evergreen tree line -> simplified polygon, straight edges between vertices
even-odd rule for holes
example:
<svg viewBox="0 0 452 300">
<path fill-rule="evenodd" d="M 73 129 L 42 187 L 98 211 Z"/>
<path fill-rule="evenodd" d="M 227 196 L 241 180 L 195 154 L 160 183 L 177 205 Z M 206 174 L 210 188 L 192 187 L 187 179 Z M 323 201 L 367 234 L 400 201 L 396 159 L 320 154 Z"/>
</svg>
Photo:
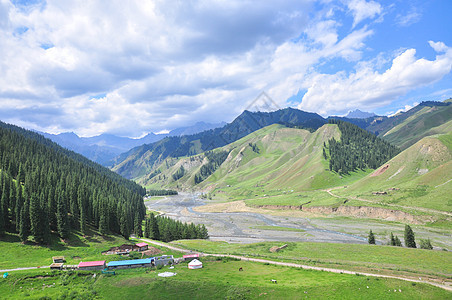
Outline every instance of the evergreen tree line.
<svg viewBox="0 0 452 300">
<path fill-rule="evenodd" d="M 167 242 L 175 240 L 186 239 L 208 239 L 208 232 L 204 224 L 200 224 L 196 225 L 193 223 L 183 223 L 180 221 L 174 220 L 168 217 L 160 216 L 155 217 L 152 213 L 150 217 L 145 219 L 145 226 L 144 237 Z M 142 236 L 141 229 L 137 227 L 135 232 L 138 236 Z"/>
<path fill-rule="evenodd" d="M 103 234 L 109 232 L 119 233 L 128 238 L 133 228 L 134 217 L 137 212 L 141 221 L 145 217 L 145 208 L 142 198 L 146 190 L 135 183 L 125 179 L 105 168 L 71 151 L 65 149 L 36 133 L 11 125 L 0 122 L 0 235 L 6 231 L 19 234 L 20 240 L 25 241 L 31 236 L 37 243 L 45 243 L 49 241 L 51 232 L 56 232 L 64 240 L 72 230 L 78 230 L 85 235 L 88 225 L 99 229 Z"/>
<path fill-rule="evenodd" d="M 177 191 L 173 190 L 148 190 L 147 193 L 148 196 L 156 196 L 173 195 L 177 195 L 178 193 Z"/>
<path fill-rule="evenodd" d="M 377 137 L 373 134 L 350 123 L 333 119 L 328 122 L 337 125 L 341 132 L 341 138 L 339 142 L 333 138 L 328 141 L 328 148 L 324 143 L 323 155 L 325 159 L 329 159 L 329 169 L 340 174 L 346 174 L 359 169 L 363 170 L 369 168 L 376 169 L 396 155 L 401 151 L 398 148 L 383 140 Z"/>
<path fill-rule="evenodd" d="M 216 171 L 221 164 L 225 161 L 228 156 L 229 152 L 227 151 L 207 151 L 205 154 L 208 160 L 208 163 L 201 166 L 200 170 L 195 176 L 195 184 L 199 184 L 207 178 Z"/>
<path fill-rule="evenodd" d="M 405 225 L 404 235 L 405 245 L 406 247 L 411 248 L 417 248 L 415 240 L 415 235 L 412 229 L 409 225 Z M 391 231 L 389 240 L 388 245 L 402 247 L 402 243 L 398 237 L 396 236 L 395 236 Z M 430 239 L 421 239 L 420 242 L 420 248 L 423 249 L 433 249 L 433 246 L 431 244 Z M 371 229 L 368 236 L 368 243 L 371 244 L 375 244 L 375 237 Z"/>
</svg>

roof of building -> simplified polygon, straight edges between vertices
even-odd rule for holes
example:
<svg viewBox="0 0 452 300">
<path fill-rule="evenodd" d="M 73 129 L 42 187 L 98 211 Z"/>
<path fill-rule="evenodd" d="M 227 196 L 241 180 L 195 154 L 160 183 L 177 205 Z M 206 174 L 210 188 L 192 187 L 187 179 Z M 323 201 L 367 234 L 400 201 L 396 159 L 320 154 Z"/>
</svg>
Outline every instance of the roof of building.
<svg viewBox="0 0 452 300">
<path fill-rule="evenodd" d="M 143 242 L 141 243 L 137 243 L 136 246 L 141 247 L 149 246 L 148 245 L 148 244 Z"/>
<path fill-rule="evenodd" d="M 189 264 L 190 265 L 202 265 L 202 262 L 196 259 L 192 260 Z"/>
<path fill-rule="evenodd" d="M 50 268 L 57 267 L 62 267 L 63 265 L 63 263 L 52 263 L 50 266 Z"/>
<path fill-rule="evenodd" d="M 88 267 L 99 266 L 103 266 L 105 264 L 105 260 L 103 261 L 94 261 L 80 262 L 78 266 L 79 268 L 82 267 Z"/>
<path fill-rule="evenodd" d="M 64 260 L 64 256 L 53 256 L 52 259 L 55 260 L 62 260 L 60 259 Z"/>
<path fill-rule="evenodd" d="M 154 258 L 148 258 L 144 259 L 128 260 L 116 261 L 112 261 L 108 263 L 108 267 L 117 266 L 138 265 L 136 264 L 147 264 L 151 263 Z"/>
<path fill-rule="evenodd" d="M 183 258 L 198 258 L 199 256 L 198 252 L 197 254 L 195 254 L 183 255 Z"/>
</svg>

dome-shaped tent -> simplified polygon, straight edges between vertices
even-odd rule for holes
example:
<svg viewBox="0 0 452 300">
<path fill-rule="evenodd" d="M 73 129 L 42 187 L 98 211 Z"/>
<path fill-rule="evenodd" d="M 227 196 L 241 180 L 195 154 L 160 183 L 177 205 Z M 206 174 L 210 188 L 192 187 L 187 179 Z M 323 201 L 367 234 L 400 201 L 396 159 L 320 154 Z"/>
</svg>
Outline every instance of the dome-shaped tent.
<svg viewBox="0 0 452 300">
<path fill-rule="evenodd" d="M 191 269 L 198 269 L 202 268 L 202 262 L 196 259 L 192 260 L 188 265 L 188 268 Z"/>
</svg>

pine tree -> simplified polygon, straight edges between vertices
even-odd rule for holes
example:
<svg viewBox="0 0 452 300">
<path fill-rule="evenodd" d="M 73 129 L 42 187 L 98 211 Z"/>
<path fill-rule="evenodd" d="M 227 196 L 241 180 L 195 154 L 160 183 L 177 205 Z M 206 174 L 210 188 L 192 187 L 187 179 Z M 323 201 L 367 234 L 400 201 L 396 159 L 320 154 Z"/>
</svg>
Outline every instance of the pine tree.
<svg viewBox="0 0 452 300">
<path fill-rule="evenodd" d="M 146 238 L 150 238 L 151 234 L 150 222 L 148 218 L 146 218 L 145 221 L 145 226 L 144 237 Z"/>
<path fill-rule="evenodd" d="M 3 210 L 3 204 L 2 206 L 0 202 L 0 236 L 4 234 L 5 232 L 5 226 Z M 2 197 L 3 199 L 3 196 Z"/>
<path fill-rule="evenodd" d="M 393 246 L 397 245 L 395 243 L 395 239 L 393 234 L 391 231 L 389 245 Z"/>
<path fill-rule="evenodd" d="M 402 244 L 399 238 L 397 237 L 399 236 L 395 236 L 395 246 L 402 247 Z"/>
<path fill-rule="evenodd" d="M 20 230 L 20 222 L 21 224 L 20 218 L 21 210 L 24 205 L 23 190 L 22 185 L 18 183 L 18 186 L 16 190 L 17 193 L 16 198 L 16 204 L 14 210 L 16 218 L 16 231 L 19 232 Z"/>
<path fill-rule="evenodd" d="M 99 225 L 99 230 L 101 234 L 102 235 L 106 235 L 109 231 L 110 230 L 109 225 L 109 220 L 108 218 L 109 214 L 108 209 L 104 206 L 99 213 L 100 214 Z"/>
<path fill-rule="evenodd" d="M 368 243 L 371 244 L 376 244 L 375 237 L 371 229 L 368 236 Z"/>
<path fill-rule="evenodd" d="M 85 193 L 84 188 L 81 184 L 78 189 L 77 196 L 78 194 L 78 203 L 80 212 L 80 216 L 79 220 L 80 224 L 80 230 L 83 235 L 87 234 L 86 233 L 87 214 L 86 207 L 86 197 Z"/>
<path fill-rule="evenodd" d="M 120 220 L 120 228 L 121 234 L 124 238 L 128 240 L 130 236 L 130 226 L 128 218 L 124 207 L 124 211 L 121 213 Z"/>
<path fill-rule="evenodd" d="M 17 178 L 18 185 L 21 184 L 25 183 L 25 173 L 22 163 L 20 163 Z"/>
<path fill-rule="evenodd" d="M 404 235 L 405 241 L 405 246 L 408 247 L 412 248 L 416 248 L 415 237 L 414 233 L 409 225 L 405 225 L 405 231 Z"/>
<path fill-rule="evenodd" d="M 30 232 L 29 231 L 28 223 L 27 221 L 29 216 L 27 212 L 28 210 L 28 205 L 23 205 L 20 212 L 19 231 L 19 237 L 22 242 L 25 243 L 27 240 Z"/>
<path fill-rule="evenodd" d="M 32 196 L 30 200 L 30 216 L 31 234 L 34 238 L 37 243 L 43 243 L 44 241 L 44 232 L 42 216 L 41 207 L 39 198 L 35 196 Z"/>
<path fill-rule="evenodd" d="M 152 239 L 159 240 L 161 239 L 159 226 L 158 223 L 157 218 L 151 212 L 150 219 L 150 227 L 152 238 Z"/>
<path fill-rule="evenodd" d="M 0 202 L 2 215 L 2 223 L 1 227 L 3 227 L 3 231 L 7 230 L 9 227 L 9 209 L 10 185 L 10 178 L 6 177 L 3 183 L 2 194 Z"/>
<path fill-rule="evenodd" d="M 421 249 L 425 249 L 432 250 L 433 248 L 433 246 L 431 244 L 430 239 L 421 239 L 420 242 L 420 247 Z"/>
<path fill-rule="evenodd" d="M 142 227 L 142 222 L 139 216 L 139 214 L 140 213 L 136 212 L 134 220 L 134 232 L 137 237 L 141 237 L 143 236 Z"/>
<path fill-rule="evenodd" d="M 57 206 L 57 211 L 56 216 L 57 222 L 57 228 L 59 236 L 63 239 L 67 239 L 69 231 L 68 225 L 69 227 L 68 220 L 68 215 L 67 211 L 66 202 L 62 195 L 60 195 L 59 197 L 58 195 Z"/>
</svg>

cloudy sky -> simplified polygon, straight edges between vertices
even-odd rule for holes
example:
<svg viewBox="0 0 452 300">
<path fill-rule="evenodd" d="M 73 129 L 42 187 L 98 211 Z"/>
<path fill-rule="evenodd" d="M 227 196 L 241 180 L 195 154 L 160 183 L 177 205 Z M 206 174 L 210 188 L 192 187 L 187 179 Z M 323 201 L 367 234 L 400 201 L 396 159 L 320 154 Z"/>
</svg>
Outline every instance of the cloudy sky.
<svg viewBox="0 0 452 300">
<path fill-rule="evenodd" d="M 324 115 L 340 115 L 356 108 L 381 114 L 390 114 L 424 100 L 443 100 L 452 96 L 452 24 L 450 20 L 452 0 L 396 0 L 392 1 L 368 0 L 225 1 L 103 0 L 84 1 L 56 0 L 0 0 L 0 120 L 32 129 L 55 133 L 72 131 L 83 137 L 106 133 L 132 137 L 193 124 L 198 121 L 214 122 L 231 121 L 264 90 L 279 107 L 294 107 Z"/>
</svg>

